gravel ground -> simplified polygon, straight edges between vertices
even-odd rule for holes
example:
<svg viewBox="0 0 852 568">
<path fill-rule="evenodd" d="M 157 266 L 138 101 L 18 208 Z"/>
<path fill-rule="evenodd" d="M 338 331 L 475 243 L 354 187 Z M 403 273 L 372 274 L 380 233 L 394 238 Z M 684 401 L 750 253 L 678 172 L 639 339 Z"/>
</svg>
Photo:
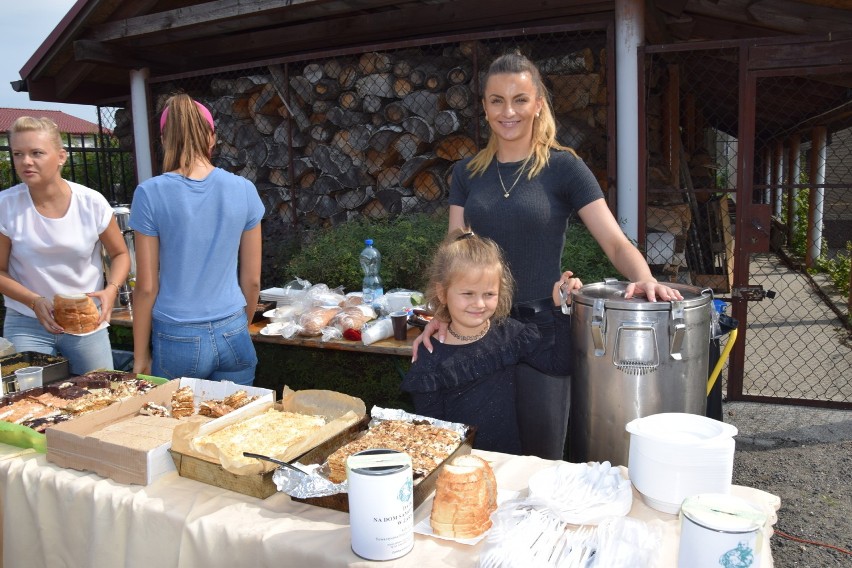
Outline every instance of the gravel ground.
<svg viewBox="0 0 852 568">
<path fill-rule="evenodd" d="M 852 412 L 846 411 L 751 403 L 735 402 L 724 405 L 725 421 L 738 427 L 733 477 L 733 483 L 757 488 L 781 497 L 781 506 L 771 542 L 774 564 L 777 568 L 852 566 L 852 556 L 816 543 L 821 543 L 852 551 Z M 812 543 L 799 542 L 780 536 L 780 532 Z"/>
</svg>

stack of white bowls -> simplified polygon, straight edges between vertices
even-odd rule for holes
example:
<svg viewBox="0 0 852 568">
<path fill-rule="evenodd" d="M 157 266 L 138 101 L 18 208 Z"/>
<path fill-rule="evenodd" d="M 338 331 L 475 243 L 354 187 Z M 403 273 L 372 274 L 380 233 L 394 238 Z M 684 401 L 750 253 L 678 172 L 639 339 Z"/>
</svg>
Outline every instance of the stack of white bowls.
<svg viewBox="0 0 852 568">
<path fill-rule="evenodd" d="M 735 443 L 733 438 L 737 433 L 736 427 L 704 416 L 682 413 L 662 413 L 632 420 L 625 426 L 630 435 L 628 465 L 629 477 L 645 503 L 652 508 L 667 513 L 676 514 L 687 497 L 702 493 L 729 493 L 732 476 Z"/>
</svg>

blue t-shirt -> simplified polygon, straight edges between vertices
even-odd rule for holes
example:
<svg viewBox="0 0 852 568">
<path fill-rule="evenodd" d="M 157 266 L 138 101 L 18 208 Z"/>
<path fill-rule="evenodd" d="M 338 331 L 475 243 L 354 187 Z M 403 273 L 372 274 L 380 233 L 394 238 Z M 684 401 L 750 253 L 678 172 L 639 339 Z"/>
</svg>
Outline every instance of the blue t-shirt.
<svg viewBox="0 0 852 568">
<path fill-rule="evenodd" d="M 176 173 L 166 173 L 147 180 L 135 188 L 129 224 L 137 232 L 159 238 L 159 291 L 153 309 L 153 318 L 171 322 L 184 323 L 213 321 L 231 314 L 245 307 L 245 299 L 239 286 L 237 267 L 240 242 L 243 232 L 256 226 L 263 217 L 264 207 L 253 184 L 246 179 L 216 167 L 204 180 L 190 179 Z"/>
</svg>

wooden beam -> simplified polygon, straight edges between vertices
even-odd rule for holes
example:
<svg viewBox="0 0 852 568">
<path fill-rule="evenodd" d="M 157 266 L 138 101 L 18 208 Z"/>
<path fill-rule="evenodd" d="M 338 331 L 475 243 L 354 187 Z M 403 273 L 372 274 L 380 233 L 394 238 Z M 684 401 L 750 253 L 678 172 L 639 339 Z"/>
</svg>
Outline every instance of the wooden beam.
<svg viewBox="0 0 852 568">
<path fill-rule="evenodd" d="M 108 22 L 95 27 L 88 37 L 93 40 L 108 41 L 137 38 L 147 36 L 167 36 L 171 42 L 179 37 L 185 39 L 207 35 L 213 30 L 217 33 L 226 33 L 254 27 L 266 27 L 280 23 L 322 17 L 326 18 L 344 13 L 401 4 L 398 0 L 215 0 L 207 2 L 152 14 Z M 194 32 L 189 28 L 197 28 Z"/>
<path fill-rule="evenodd" d="M 149 68 L 156 69 L 161 72 L 173 72 L 185 68 L 189 63 L 188 59 L 172 52 L 160 52 L 154 53 L 137 49 L 131 50 L 122 47 L 89 40 L 78 40 L 73 43 L 75 62 L 102 64 L 128 69 Z"/>
</svg>

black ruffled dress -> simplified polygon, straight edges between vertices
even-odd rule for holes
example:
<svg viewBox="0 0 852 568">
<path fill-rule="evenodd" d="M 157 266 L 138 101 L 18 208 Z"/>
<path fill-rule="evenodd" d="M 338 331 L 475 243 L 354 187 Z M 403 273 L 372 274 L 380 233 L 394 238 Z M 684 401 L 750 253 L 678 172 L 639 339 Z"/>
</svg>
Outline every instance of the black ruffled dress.
<svg viewBox="0 0 852 568">
<path fill-rule="evenodd" d="M 433 341 L 434 350 L 431 354 L 420 344 L 417 359 L 402 382 L 401 389 L 411 393 L 416 413 L 443 420 L 477 426 L 474 448 L 513 454 L 521 452 L 515 405 L 516 388 L 524 388 L 516 383 L 516 365 L 522 361 L 546 373 L 564 376 L 570 374 L 572 357 L 570 318 L 555 308 L 555 343 L 543 341 L 535 324 L 524 324 L 512 319 L 507 319 L 499 325 L 494 325 L 482 339 L 466 345 L 448 345 Z"/>
</svg>

